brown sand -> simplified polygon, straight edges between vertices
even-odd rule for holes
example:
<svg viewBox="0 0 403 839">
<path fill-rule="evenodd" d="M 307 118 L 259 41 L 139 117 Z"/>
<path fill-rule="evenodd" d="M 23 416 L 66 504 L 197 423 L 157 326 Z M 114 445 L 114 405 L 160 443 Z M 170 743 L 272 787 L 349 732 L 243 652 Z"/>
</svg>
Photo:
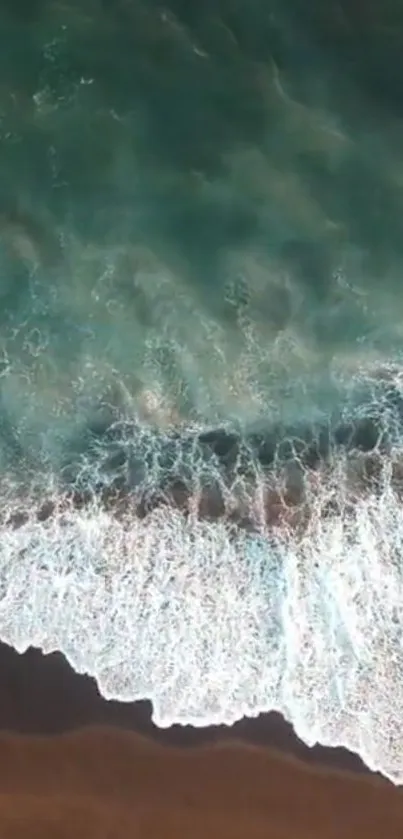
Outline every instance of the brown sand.
<svg viewBox="0 0 403 839">
<path fill-rule="evenodd" d="M 359 760 L 342 749 L 306 748 L 279 715 L 269 714 L 238 724 L 231 729 L 219 728 L 200 731 L 180 727 L 161 732 L 152 725 L 148 703 L 124 704 L 102 700 L 92 679 L 75 674 L 60 654 L 45 656 L 33 649 L 22 655 L 0 644 L 0 790 L 0 839 L 143 839 L 216 839 L 287 839 L 313 839 L 317 837 L 399 839 L 403 836 L 403 791 L 365 769 Z"/>
<path fill-rule="evenodd" d="M 51 738 L 4 736 L 0 739 L 0 826 L 2 839 L 78 839 L 82 837 L 98 839 L 171 839 L 205 839 L 285 839 L 327 837 L 337 839 L 381 839 L 401 839 L 403 832 L 403 792 L 379 780 L 326 772 L 307 767 L 263 748 L 241 745 L 236 743 L 188 750 L 162 746 L 132 733 L 109 728 L 94 728 Z"/>
</svg>

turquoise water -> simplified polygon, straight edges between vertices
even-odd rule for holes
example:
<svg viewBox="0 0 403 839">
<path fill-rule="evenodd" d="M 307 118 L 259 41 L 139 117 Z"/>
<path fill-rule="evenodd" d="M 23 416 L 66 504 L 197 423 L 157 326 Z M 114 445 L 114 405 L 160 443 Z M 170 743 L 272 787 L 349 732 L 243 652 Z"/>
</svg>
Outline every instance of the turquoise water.
<svg viewBox="0 0 403 839">
<path fill-rule="evenodd" d="M 160 423 L 162 414 L 184 422 L 251 421 L 287 410 L 312 412 L 312 405 L 336 398 L 329 378 L 366 360 L 399 359 L 401 350 L 402 171 L 398 99 L 399 65 L 391 61 L 399 32 L 389 3 L 367 20 L 356 5 L 314 4 L 308 16 L 298 3 L 227 2 L 216 4 L 173 4 L 169 9 L 152 2 L 3 4 L 1 16 L 0 166 L 2 403 L 6 429 L 14 428 L 14 450 L 57 457 L 61 437 L 87 418 L 102 397 L 144 412 L 144 391 L 158 394 L 147 414 Z"/>
<path fill-rule="evenodd" d="M 230 534 L 224 522 L 187 519 L 168 507 L 140 519 L 132 510 L 123 524 L 95 498 L 87 508 L 30 518 L 15 529 L 2 519 L 0 636 L 20 649 L 30 643 L 64 650 L 75 666 L 96 676 L 104 694 L 123 699 L 152 698 L 157 724 L 226 722 L 273 707 L 284 712 L 307 742 L 343 743 L 398 782 L 402 780 L 398 678 L 403 664 L 400 634 L 387 623 L 392 601 L 402 622 L 401 560 L 403 524 L 399 492 L 401 400 L 403 214 L 402 14 L 393 2 L 366 3 L 239 0 L 171 1 L 169 7 L 151 0 L 85 0 L 10 2 L 0 10 L 0 473 L 4 506 L 13 513 L 24 498 L 25 510 L 50 494 L 59 499 L 71 482 L 83 489 L 129 462 L 129 487 L 161 488 L 168 470 L 197 481 L 229 479 L 219 488 L 226 505 L 259 517 L 267 501 L 263 456 L 243 449 L 236 466 L 193 442 L 208 430 L 224 427 L 252 440 L 305 435 L 312 426 L 340 428 L 382 415 L 395 424 L 383 450 L 382 481 L 364 493 L 344 449 L 304 474 L 309 508 L 315 510 L 311 530 L 300 539 L 286 518 L 279 533 Z"/>
</svg>

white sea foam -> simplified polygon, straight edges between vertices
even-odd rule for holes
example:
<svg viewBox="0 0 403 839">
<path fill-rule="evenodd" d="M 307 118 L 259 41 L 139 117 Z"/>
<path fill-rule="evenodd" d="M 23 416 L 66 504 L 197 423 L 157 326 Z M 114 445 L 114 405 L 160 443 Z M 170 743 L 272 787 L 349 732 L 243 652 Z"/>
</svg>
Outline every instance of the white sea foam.
<svg viewBox="0 0 403 839">
<path fill-rule="evenodd" d="M 243 716 L 276 709 L 292 722 L 298 735 L 308 744 L 343 745 L 360 754 L 366 763 L 398 784 L 403 783 L 403 739 L 401 720 L 403 705 L 403 509 L 388 480 L 379 495 L 356 496 L 354 506 L 343 506 L 341 476 L 334 482 L 341 506 L 337 516 L 325 517 L 320 509 L 331 491 L 327 478 L 316 489 L 312 520 L 302 537 L 283 529 L 274 536 L 241 533 L 231 537 L 224 523 L 185 519 L 174 509 L 156 510 L 143 520 L 134 517 L 119 521 L 98 506 L 56 514 L 41 523 L 33 518 L 18 528 L 2 525 L 0 548 L 0 638 L 22 652 L 30 644 L 47 651 L 62 650 L 77 671 L 93 674 L 104 697 L 123 700 L 152 699 L 155 724 L 165 728 L 175 723 L 203 726 L 216 722 L 230 724 Z"/>
</svg>

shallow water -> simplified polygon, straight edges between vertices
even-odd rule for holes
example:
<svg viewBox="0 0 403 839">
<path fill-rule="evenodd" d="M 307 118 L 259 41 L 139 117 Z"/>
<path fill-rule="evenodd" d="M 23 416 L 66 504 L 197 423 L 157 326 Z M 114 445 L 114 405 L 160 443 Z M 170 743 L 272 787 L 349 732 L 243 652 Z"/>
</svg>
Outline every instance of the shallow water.
<svg viewBox="0 0 403 839">
<path fill-rule="evenodd" d="M 346 744 L 395 781 L 403 780 L 400 727 L 401 617 L 401 424 L 403 139 L 400 49 L 403 19 L 393 4 L 312 3 L 238 0 L 162 5 L 155 2 L 37 2 L 3 3 L 0 20 L 0 460 L 4 511 L 2 516 L 0 636 L 21 649 L 30 643 L 66 652 L 77 668 L 95 674 L 105 695 L 127 699 L 152 697 L 157 723 L 228 721 L 272 707 L 283 712 L 306 741 Z M 290 464 L 298 469 L 298 496 L 310 513 L 308 529 L 295 528 L 295 518 L 269 492 L 290 489 Z M 192 499 L 214 487 L 213 518 L 173 509 L 171 490 L 178 480 Z M 331 441 L 314 461 L 299 449 L 276 459 L 267 453 L 292 441 L 328 433 Z M 202 434 L 237 434 L 237 461 L 200 444 Z M 130 498 L 123 523 L 105 503 L 104 489 L 111 484 Z M 376 449 L 377 480 L 362 480 L 362 456 Z M 252 522 L 254 533 L 228 527 L 231 516 Z M 70 505 L 72 490 L 91 495 L 84 504 Z M 55 505 L 49 517 L 37 510 L 50 495 Z M 138 495 L 147 498 L 139 517 Z M 22 506 L 26 515 L 13 527 Z"/>
</svg>

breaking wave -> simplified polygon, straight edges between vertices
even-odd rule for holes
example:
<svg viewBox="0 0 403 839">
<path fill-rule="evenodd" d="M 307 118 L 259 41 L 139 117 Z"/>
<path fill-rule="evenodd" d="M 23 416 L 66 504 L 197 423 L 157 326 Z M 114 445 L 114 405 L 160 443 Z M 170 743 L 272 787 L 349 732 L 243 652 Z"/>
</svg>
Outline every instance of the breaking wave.
<svg viewBox="0 0 403 839">
<path fill-rule="evenodd" d="M 53 479 L 46 504 L 35 492 L 4 484 L 0 547 L 0 635 L 21 652 L 32 644 L 48 652 L 62 649 L 75 670 L 93 675 L 104 697 L 128 701 L 151 698 L 157 726 L 226 724 L 273 709 L 283 713 L 306 744 L 342 745 L 358 753 L 368 765 L 398 784 L 403 782 L 401 711 L 403 704 L 403 561 L 403 514 L 401 491 L 403 448 L 397 433 L 401 404 L 389 389 L 382 413 L 379 393 L 377 418 L 369 409 L 351 426 L 345 418 L 330 429 L 328 448 L 318 447 L 296 435 L 278 441 L 268 456 L 267 436 L 253 432 L 243 440 L 228 431 L 174 435 L 140 431 L 137 425 L 114 424 L 93 449 L 100 467 L 102 451 L 109 452 L 91 487 L 89 458 L 69 487 Z M 181 473 L 185 490 L 179 501 L 168 482 L 162 495 L 154 492 L 163 485 L 162 477 Z M 213 475 L 222 501 L 200 508 L 203 491 L 211 493 Z M 289 480 L 297 469 L 300 479 L 298 493 L 290 493 Z M 141 448 L 144 469 L 137 481 L 132 478 Z M 144 454 L 146 443 L 155 460 Z"/>
</svg>

